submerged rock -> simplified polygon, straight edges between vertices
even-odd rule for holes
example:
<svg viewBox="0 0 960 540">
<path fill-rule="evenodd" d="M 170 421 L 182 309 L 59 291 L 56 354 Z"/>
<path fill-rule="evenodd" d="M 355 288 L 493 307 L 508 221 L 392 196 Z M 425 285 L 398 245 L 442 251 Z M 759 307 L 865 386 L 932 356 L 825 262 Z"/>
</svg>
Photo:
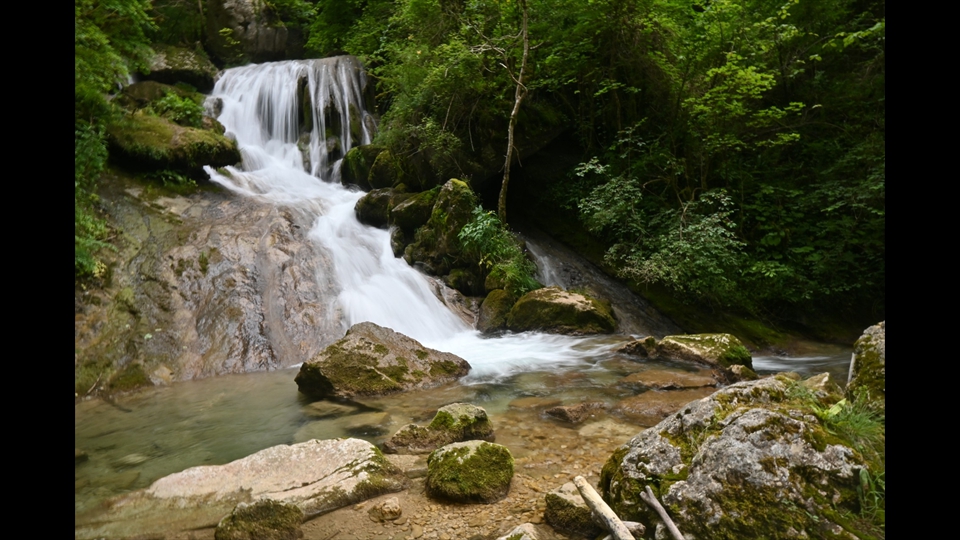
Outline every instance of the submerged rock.
<svg viewBox="0 0 960 540">
<path fill-rule="evenodd" d="M 514 459 L 506 447 L 492 443 L 480 441 L 466 441 L 445 446 L 434 451 L 428 458 L 428 471 L 426 481 L 426 491 L 429 496 L 455 502 L 472 503 L 491 503 L 502 499 L 509 491 L 514 471 Z"/>
<path fill-rule="evenodd" d="M 308 517 L 403 488 L 404 478 L 398 469 L 388 462 L 374 445 L 358 439 L 336 439 L 332 440 L 315 440 L 293 445 L 278 445 L 224 465 L 193 467 L 157 480 L 150 487 L 109 500 L 102 508 L 76 518 L 76 538 L 122 537 L 168 533 L 214 526 L 238 504 L 264 500 L 270 500 L 294 505 Z"/>
<path fill-rule="evenodd" d="M 738 383 L 685 406 L 681 411 L 638 435 L 616 451 L 603 467 L 600 482 L 601 494 L 622 519 L 651 524 L 659 521 L 654 512 L 638 497 L 648 484 L 663 503 L 682 532 L 696 538 L 730 539 L 751 538 L 848 538 L 860 536 L 861 523 L 844 517 L 860 511 L 857 489 L 860 471 L 867 466 L 861 454 L 827 431 L 805 402 L 791 398 L 793 381 L 778 377 Z"/>
<path fill-rule="evenodd" d="M 848 383 L 846 387 L 847 398 L 851 400 L 863 399 L 874 409 L 881 413 L 885 413 L 885 321 L 866 329 L 863 335 L 855 342 Z"/>
<path fill-rule="evenodd" d="M 506 324 L 508 329 L 518 332 L 527 331 L 538 331 L 576 335 L 603 333 L 612 333 L 617 326 L 609 307 L 597 300 L 578 293 L 563 290 L 557 287 L 546 287 L 526 293 L 516 302 L 508 314 Z"/>
<path fill-rule="evenodd" d="M 411 338 L 370 322 L 364 322 L 355 325 L 348 330 L 344 338 L 329 346 L 303 365 L 295 379 L 301 392 L 317 399 L 329 397 L 348 397 L 390 394 L 417 388 L 426 388 L 454 381 L 466 375 L 471 367 L 465 360 L 455 355 L 427 348 Z"/>
<path fill-rule="evenodd" d="M 492 441 L 494 437 L 493 427 L 484 409 L 470 404 L 462 403 L 455 403 L 440 408 L 429 425 L 424 428 L 413 423 L 404 426 L 388 440 L 384 442 L 384 448 L 387 453 L 410 454 L 426 454 L 450 443 L 471 440 L 481 440 Z"/>
<path fill-rule="evenodd" d="M 607 404 L 599 401 L 590 401 L 573 405 L 561 406 L 550 408 L 544 411 L 545 414 L 569 423 L 577 424 L 593 416 L 593 411 L 605 409 Z"/>
<path fill-rule="evenodd" d="M 238 504 L 230 514 L 222 519 L 217 526 L 215 533 L 215 540 L 296 540 L 303 537 L 303 532 L 300 526 L 303 520 L 304 514 L 296 505 L 270 500 L 261 500 L 252 504 L 242 503 Z"/>
<path fill-rule="evenodd" d="M 663 391 L 651 390 L 622 400 L 612 407 L 613 412 L 641 425 L 648 426 L 655 425 L 666 417 L 679 411 L 684 405 L 713 393 L 714 389 L 710 387 L 701 387 L 681 390 L 673 390 Z"/>
</svg>

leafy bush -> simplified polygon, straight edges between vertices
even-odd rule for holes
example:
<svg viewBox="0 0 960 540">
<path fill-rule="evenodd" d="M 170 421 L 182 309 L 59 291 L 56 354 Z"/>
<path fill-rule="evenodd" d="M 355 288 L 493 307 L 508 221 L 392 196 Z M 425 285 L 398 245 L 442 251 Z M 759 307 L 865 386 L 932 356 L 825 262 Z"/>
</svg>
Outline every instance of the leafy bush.
<svg viewBox="0 0 960 540">
<path fill-rule="evenodd" d="M 151 103 L 150 107 L 153 112 L 182 126 L 200 128 L 204 110 L 202 106 L 198 104 L 188 97 L 181 97 L 172 92 L 169 92 L 161 98 Z"/>
<path fill-rule="evenodd" d="M 508 291 L 516 296 L 521 296 L 527 292 L 543 287 L 535 278 L 536 266 L 525 255 L 511 233 L 503 225 L 495 213 L 483 210 L 482 206 L 477 206 L 473 211 L 471 220 L 461 230 L 458 237 L 464 250 L 475 256 L 481 266 L 489 273 L 502 275 Z"/>
</svg>

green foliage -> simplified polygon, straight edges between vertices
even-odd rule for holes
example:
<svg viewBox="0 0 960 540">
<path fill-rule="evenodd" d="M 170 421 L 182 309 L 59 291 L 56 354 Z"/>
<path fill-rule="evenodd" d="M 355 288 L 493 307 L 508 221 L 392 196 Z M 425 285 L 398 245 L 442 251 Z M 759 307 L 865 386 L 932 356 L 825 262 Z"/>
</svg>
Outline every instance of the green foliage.
<svg viewBox="0 0 960 540">
<path fill-rule="evenodd" d="M 502 224 L 495 213 L 482 210 L 482 206 L 477 206 L 473 211 L 471 220 L 462 228 L 458 236 L 463 249 L 474 256 L 488 273 L 495 273 L 503 275 L 507 291 L 518 297 L 528 292 L 543 287 L 535 280 L 536 267 L 525 255 L 512 235 Z"/>
<path fill-rule="evenodd" d="M 160 116 L 168 119 L 182 126 L 200 128 L 204 110 L 202 106 L 191 99 L 187 97 L 181 97 L 172 92 L 169 92 L 161 98 L 151 103 L 150 107 L 153 112 Z"/>
</svg>

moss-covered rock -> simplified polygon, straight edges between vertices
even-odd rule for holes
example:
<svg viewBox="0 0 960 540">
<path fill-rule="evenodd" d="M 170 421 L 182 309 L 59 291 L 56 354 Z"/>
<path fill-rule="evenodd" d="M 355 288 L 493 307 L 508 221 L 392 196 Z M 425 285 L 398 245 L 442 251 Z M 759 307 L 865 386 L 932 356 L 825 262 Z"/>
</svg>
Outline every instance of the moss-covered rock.
<svg viewBox="0 0 960 540">
<path fill-rule="evenodd" d="M 261 500 L 251 504 L 241 503 L 227 516 L 222 519 L 217 526 L 215 533 L 215 540 L 296 540 L 303 537 L 301 526 L 304 514 L 297 506 L 271 500 Z"/>
<path fill-rule="evenodd" d="M 559 488 L 545 495 L 545 501 L 544 520 L 557 531 L 569 536 L 573 536 L 589 538 L 595 538 L 603 531 L 594 521 L 591 512 L 573 482 L 568 482 Z"/>
<path fill-rule="evenodd" d="M 501 445 L 480 441 L 466 441 L 445 446 L 434 451 L 428 458 L 428 471 L 426 479 L 426 491 L 429 496 L 454 502 L 473 503 L 487 503 L 496 502 L 506 496 L 509 491 L 514 471 L 514 460 L 508 449 Z"/>
<path fill-rule="evenodd" d="M 301 392 L 316 399 L 390 394 L 417 388 L 426 388 L 454 381 L 467 374 L 471 367 L 466 361 L 455 355 L 424 347 L 416 340 L 370 322 L 364 322 L 355 325 L 348 330 L 344 338 L 327 347 L 310 360 L 304 363 L 295 379 Z"/>
<path fill-rule="evenodd" d="M 142 363 L 131 363 L 124 367 L 113 375 L 110 379 L 107 386 L 111 391 L 120 392 L 132 390 L 140 387 L 153 385 L 143 369 Z"/>
<path fill-rule="evenodd" d="M 866 329 L 863 335 L 855 342 L 848 383 L 846 387 L 847 398 L 852 401 L 859 399 L 865 400 L 869 406 L 881 414 L 885 414 L 885 321 Z"/>
<path fill-rule="evenodd" d="M 370 226 L 384 228 L 389 224 L 389 218 L 392 208 L 412 197 L 412 194 L 403 193 L 391 188 L 373 189 L 358 200 L 355 206 L 355 211 L 358 221 Z"/>
<path fill-rule="evenodd" d="M 494 438 L 494 430 L 485 410 L 470 404 L 456 403 L 440 408 L 429 425 L 424 427 L 413 424 L 405 425 L 384 443 L 384 450 L 389 453 L 406 454 L 426 454 L 450 443 L 471 440 L 483 440 L 492 442 Z"/>
<path fill-rule="evenodd" d="M 397 204 L 390 210 L 389 221 L 392 225 L 395 225 L 407 233 L 414 233 L 416 229 L 426 224 L 430 218 L 440 190 L 439 187 L 416 194 L 405 200 Z"/>
<path fill-rule="evenodd" d="M 393 187 L 403 183 L 403 173 L 397 160 L 389 150 L 384 150 L 377 155 L 370 168 L 368 178 L 369 183 L 373 189 Z"/>
<path fill-rule="evenodd" d="M 385 150 L 385 147 L 377 145 L 366 145 L 352 147 L 345 155 L 341 164 L 340 172 L 342 185 L 347 186 L 354 185 L 365 191 L 370 191 L 372 187 L 369 180 L 370 170 L 378 155 Z"/>
<path fill-rule="evenodd" d="M 623 354 L 645 358 L 657 355 L 657 341 L 655 337 L 651 336 L 636 339 L 618 348 L 616 352 Z"/>
<path fill-rule="evenodd" d="M 609 306 L 595 299 L 581 294 L 563 290 L 557 287 L 546 287 L 528 293 L 518 299 L 508 314 L 506 324 L 508 329 L 518 332 L 527 331 L 538 331 L 576 335 L 581 335 L 613 332 L 617 326 Z"/>
<path fill-rule="evenodd" d="M 658 357 L 674 360 L 692 362 L 714 367 L 729 367 L 733 365 L 742 365 L 752 369 L 752 357 L 750 353 L 738 338 L 730 334 L 696 334 L 667 336 L 660 340 L 657 346 L 656 353 Z"/>
<path fill-rule="evenodd" d="M 206 178 L 202 166 L 221 167 L 241 162 L 241 155 L 236 143 L 212 131 L 180 126 L 163 118 L 143 113 L 128 115 L 107 127 L 111 151 L 111 158 L 130 169 L 147 171 L 170 170 L 182 172 L 196 178 Z"/>
<path fill-rule="evenodd" d="M 480 306 L 480 310 L 476 325 L 477 330 L 484 334 L 491 334 L 506 329 L 506 324 L 507 316 L 517 299 L 507 291 L 503 289 L 494 289 L 489 293 Z"/>
<path fill-rule="evenodd" d="M 861 510 L 857 490 L 861 470 L 870 465 L 850 443 L 832 433 L 815 414 L 810 402 L 799 398 L 790 379 L 778 377 L 734 384 L 702 399 L 689 403 L 682 410 L 643 432 L 613 453 L 602 469 L 599 486 L 603 497 L 622 519 L 655 525 L 660 519 L 638 496 L 649 485 L 682 531 L 695 537 L 723 540 L 745 538 L 872 538 L 876 529 L 867 521 L 854 517 Z M 654 527 L 648 527 L 647 537 L 654 537 Z"/>
<path fill-rule="evenodd" d="M 141 76 L 145 79 L 172 85 L 180 82 L 189 84 L 202 93 L 212 92 L 218 71 L 202 49 L 190 49 L 167 45 L 154 45 L 152 49 L 156 52 L 149 65 L 149 71 Z"/>
<path fill-rule="evenodd" d="M 448 286 L 459 291 L 467 296 L 477 296 L 483 293 L 482 279 L 479 268 L 452 268 L 448 274 L 442 278 L 444 283 Z"/>
<path fill-rule="evenodd" d="M 404 258 L 411 266 L 420 263 L 428 273 L 439 276 L 448 274 L 452 266 L 470 267 L 474 261 L 464 261 L 458 237 L 460 230 L 468 223 L 477 204 L 476 196 L 466 183 L 457 179 L 451 179 L 441 187 L 428 222 L 415 231 L 414 241 L 405 249 Z"/>
</svg>

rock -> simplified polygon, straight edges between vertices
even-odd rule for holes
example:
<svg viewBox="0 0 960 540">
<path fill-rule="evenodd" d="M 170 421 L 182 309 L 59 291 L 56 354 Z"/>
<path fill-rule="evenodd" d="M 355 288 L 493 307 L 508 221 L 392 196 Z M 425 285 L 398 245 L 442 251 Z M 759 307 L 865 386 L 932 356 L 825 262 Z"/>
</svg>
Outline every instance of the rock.
<svg viewBox="0 0 960 540">
<path fill-rule="evenodd" d="M 370 186 L 374 189 L 395 187 L 403 182 L 403 174 L 398 162 L 389 150 L 384 150 L 377 155 L 372 164 L 369 171 L 368 179 Z"/>
<path fill-rule="evenodd" d="M 489 503 L 497 501 L 506 496 L 509 491 L 514 471 L 514 459 L 506 447 L 497 444 L 481 441 L 466 441 L 448 445 L 434 451 L 428 458 L 428 472 L 426 480 L 426 492 L 429 496 L 455 502 L 472 503 Z"/>
<path fill-rule="evenodd" d="M 429 425 L 424 427 L 413 424 L 406 425 L 384 443 L 384 450 L 389 453 L 418 454 L 426 454 L 450 443 L 471 440 L 493 441 L 494 435 L 493 428 L 484 409 L 470 404 L 462 403 L 455 403 L 440 408 Z"/>
<path fill-rule="evenodd" d="M 864 333 L 854 344 L 854 351 L 845 392 L 849 401 L 865 400 L 869 406 L 880 413 L 885 415 L 885 321 L 866 329 Z"/>
<path fill-rule="evenodd" d="M 718 384 L 710 370 L 701 370 L 695 373 L 674 369 L 653 369 L 634 373 L 622 379 L 618 385 L 660 390 L 667 390 L 714 387 Z"/>
<path fill-rule="evenodd" d="M 411 195 L 406 193 L 401 193 L 392 188 L 385 188 L 372 190 L 358 200 L 355 206 L 355 211 L 358 221 L 370 226 L 384 228 L 389 224 L 389 217 L 391 209 L 395 206 L 411 197 Z"/>
<path fill-rule="evenodd" d="M 525 397 L 521 397 L 511 400 L 507 406 L 511 409 L 525 410 L 536 409 L 544 409 L 558 406 L 563 402 L 558 398 L 535 396 L 529 396 Z"/>
<path fill-rule="evenodd" d="M 730 334 L 693 334 L 683 335 L 665 336 L 657 345 L 657 356 L 661 358 L 698 363 L 712 367 L 720 366 L 727 367 L 738 364 L 746 366 L 752 370 L 752 358 L 749 352 L 743 345 L 738 338 Z"/>
<path fill-rule="evenodd" d="M 421 478 L 426 476 L 427 470 L 426 455 L 420 455 L 386 454 L 385 456 L 392 464 L 396 466 L 409 478 Z"/>
<path fill-rule="evenodd" d="M 539 536 L 536 527 L 531 523 L 525 523 L 517 526 L 505 535 L 496 539 L 498 540 L 539 540 Z"/>
<path fill-rule="evenodd" d="M 89 458 L 88 453 L 78 448 L 75 448 L 75 466 L 88 460 Z"/>
<path fill-rule="evenodd" d="M 735 364 L 726 368 L 722 368 L 722 372 L 725 378 L 727 383 L 731 383 L 743 381 L 756 380 L 759 378 L 758 374 L 748 367 L 743 365 Z"/>
<path fill-rule="evenodd" d="M 516 300 L 516 298 L 504 289 L 500 288 L 489 292 L 480 307 L 480 311 L 476 326 L 477 330 L 484 334 L 489 334 L 506 329 L 506 323 L 507 317 Z"/>
<path fill-rule="evenodd" d="M 709 395 L 713 392 L 713 388 L 703 387 L 683 390 L 658 391 L 652 390 L 622 400 L 613 406 L 612 411 L 644 426 L 653 426 L 666 417 L 678 411 L 686 404 Z"/>
<path fill-rule="evenodd" d="M 226 516 L 218 523 L 215 533 L 215 540 L 295 540 L 303 537 L 301 525 L 305 514 L 295 505 L 266 499 L 251 504 L 243 503 L 238 504 L 230 514 Z"/>
<path fill-rule="evenodd" d="M 837 384 L 832 379 L 827 372 L 812 376 L 801 382 L 803 386 L 812 391 L 815 396 L 822 402 L 827 402 L 834 403 L 840 400 L 843 392 Z"/>
<path fill-rule="evenodd" d="M 659 520 L 638 496 L 648 484 L 670 512 L 679 529 L 692 537 L 723 540 L 745 538 L 813 538 L 864 537 L 857 528 L 864 524 L 844 517 L 859 512 L 857 489 L 860 469 L 866 466 L 860 454 L 827 431 L 803 401 L 793 401 L 790 379 L 776 377 L 734 384 L 686 406 L 651 429 L 645 430 L 614 452 L 602 470 L 599 486 L 602 495 L 621 519 L 651 524 Z"/>
<path fill-rule="evenodd" d="M 507 328 L 515 332 L 530 331 L 538 331 L 576 335 L 603 333 L 611 333 L 616 329 L 616 323 L 609 308 L 597 300 L 580 294 L 563 290 L 557 287 L 546 287 L 528 293 L 518 299 L 507 316 Z"/>
<path fill-rule="evenodd" d="M 579 536 L 589 538 L 595 538 L 603 531 L 594 521 L 591 512 L 573 482 L 567 482 L 557 489 L 545 495 L 546 507 L 544 511 L 544 520 L 557 531 L 566 535 Z"/>
<path fill-rule="evenodd" d="M 638 428 L 634 425 L 629 425 L 615 419 L 607 418 L 599 421 L 586 424 L 578 430 L 578 435 L 584 439 L 602 438 L 619 439 L 628 439 L 644 429 Z"/>
<path fill-rule="evenodd" d="M 268 3 L 263 0 L 212 0 L 206 4 L 206 48 L 222 60 L 235 62 L 245 58 L 255 63 L 300 58 L 303 53 L 303 36 L 300 30 L 294 26 L 289 27 L 281 23 Z"/>
<path fill-rule="evenodd" d="M 577 424 L 592 416 L 592 411 L 601 410 L 606 408 L 606 404 L 598 401 L 592 401 L 566 406 L 558 406 L 545 410 L 545 414 L 569 423 Z"/>
<path fill-rule="evenodd" d="M 389 497 L 384 500 L 377 503 L 368 510 L 371 519 L 378 522 L 391 521 L 401 518 L 402 512 L 398 497 Z"/>
<path fill-rule="evenodd" d="M 181 82 L 189 84 L 205 95 L 213 90 L 218 71 L 200 47 L 196 50 L 167 45 L 152 45 L 155 53 L 149 64 L 149 72 L 142 75 L 143 79 L 155 81 L 171 85 Z"/>
<path fill-rule="evenodd" d="M 656 350 L 657 344 L 656 337 L 650 336 L 643 338 L 634 340 L 620 347 L 615 351 L 618 353 L 644 357 L 654 357 L 658 354 Z"/>
<path fill-rule="evenodd" d="M 76 538 L 123 537 L 154 534 L 164 534 L 214 526 L 239 503 L 269 500 L 295 505 L 308 517 L 323 513 L 386 493 L 400 491 L 405 484 L 401 472 L 389 463 L 374 445 L 358 439 L 315 440 L 293 445 L 278 445 L 224 465 L 193 467 L 157 480 L 150 487 L 114 498 L 100 508 L 76 517 Z"/>
<path fill-rule="evenodd" d="M 440 188 L 438 187 L 431 190 L 418 193 L 403 201 L 395 205 L 389 212 L 389 222 L 398 227 L 406 233 L 412 234 L 420 227 L 427 223 L 431 215 L 433 207 L 439 194 Z"/>
<path fill-rule="evenodd" d="M 352 147 L 345 155 L 342 162 L 340 172 L 341 176 L 340 180 L 342 185 L 347 186 L 353 185 L 358 187 L 364 191 L 369 191 L 372 189 L 369 179 L 370 170 L 377 156 L 386 149 L 385 147 L 376 145 L 365 145 Z"/>
<path fill-rule="evenodd" d="M 452 354 L 423 347 L 418 341 L 370 322 L 364 322 L 355 325 L 348 330 L 344 338 L 331 345 L 303 364 L 295 379 L 301 392 L 314 398 L 367 396 L 389 394 L 417 388 L 427 388 L 454 381 L 467 374 L 471 367 L 466 361 Z"/>
<path fill-rule="evenodd" d="M 241 155 L 236 142 L 208 130 L 180 126 L 165 119 L 147 114 L 125 115 L 123 120 L 108 125 L 107 132 L 111 150 L 111 159 L 115 159 L 127 168 L 145 171 L 170 170 L 182 172 L 195 178 L 207 179 L 202 167 L 206 165 L 216 168 L 240 163 Z"/>
<path fill-rule="evenodd" d="M 450 179 L 441 187 L 427 223 L 416 230 L 413 242 L 404 250 L 404 258 L 411 266 L 420 263 L 429 274 L 440 276 L 448 274 L 451 268 L 451 261 L 460 260 L 463 256 L 458 236 L 460 231 L 471 219 L 473 209 L 478 205 L 476 196 L 466 183 L 457 179 Z M 462 266 L 476 266 L 476 261 L 467 261 Z"/>
</svg>

